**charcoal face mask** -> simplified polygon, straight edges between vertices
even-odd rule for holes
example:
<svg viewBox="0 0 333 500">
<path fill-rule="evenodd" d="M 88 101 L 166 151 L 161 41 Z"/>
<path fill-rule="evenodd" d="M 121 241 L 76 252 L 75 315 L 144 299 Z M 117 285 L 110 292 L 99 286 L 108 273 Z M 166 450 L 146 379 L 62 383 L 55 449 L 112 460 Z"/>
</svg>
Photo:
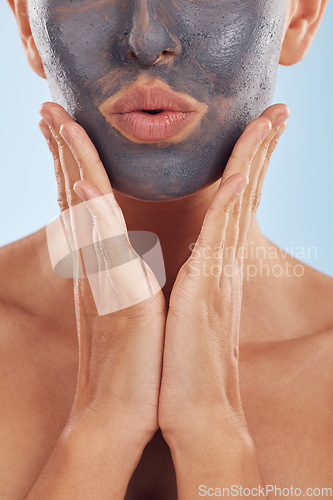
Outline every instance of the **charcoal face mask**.
<svg viewBox="0 0 333 500">
<path fill-rule="evenodd" d="M 130 196 L 143 200 L 158 201 L 182 198 L 209 185 L 221 177 L 234 145 L 248 123 L 260 115 L 271 102 L 274 88 L 288 0 L 152 0 L 28 0 L 29 17 L 35 42 L 41 57 L 54 101 L 62 105 L 75 120 L 84 127 L 97 149 L 114 189 Z M 188 95 L 207 106 L 207 111 L 189 136 L 179 142 L 137 143 L 125 137 L 105 119 L 99 108 L 111 96 L 128 87 L 140 77 L 162 82 L 172 90 Z"/>
</svg>

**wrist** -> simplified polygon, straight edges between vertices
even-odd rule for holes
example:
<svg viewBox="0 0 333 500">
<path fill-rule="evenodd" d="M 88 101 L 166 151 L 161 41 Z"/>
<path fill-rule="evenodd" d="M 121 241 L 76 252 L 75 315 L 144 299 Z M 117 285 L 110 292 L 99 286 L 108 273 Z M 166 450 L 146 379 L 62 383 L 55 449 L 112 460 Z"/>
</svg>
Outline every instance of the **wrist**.
<svg viewBox="0 0 333 500">
<path fill-rule="evenodd" d="M 171 430 L 166 431 L 162 429 L 163 436 L 171 450 L 176 453 L 187 454 L 194 456 L 214 450 L 236 448 L 238 447 L 252 449 L 253 443 L 246 422 L 245 417 L 242 411 L 237 412 L 231 411 L 226 414 L 218 409 L 206 408 L 199 410 L 193 411 L 191 417 L 184 418 L 181 425 Z"/>
<path fill-rule="evenodd" d="M 211 426 L 198 432 L 192 432 L 184 433 L 182 437 L 174 436 L 169 445 L 177 476 L 182 477 L 188 475 L 188 477 L 198 477 L 199 482 L 205 484 L 212 484 L 218 478 L 223 478 L 226 484 L 234 484 L 237 479 L 247 481 L 247 472 L 243 478 L 244 471 L 251 471 L 250 475 L 254 477 L 260 478 L 257 461 L 255 446 L 248 430 L 227 422 L 223 426 L 215 427 Z"/>
<path fill-rule="evenodd" d="M 193 498 L 198 495 L 198 485 L 222 485 L 227 488 L 231 488 L 234 484 L 240 484 L 247 488 L 251 488 L 264 485 L 258 464 L 254 443 L 247 429 L 227 422 L 224 428 L 208 428 L 199 433 L 188 433 L 183 435 L 181 439 L 174 436 L 169 445 L 176 473 L 179 494 L 179 498 Z"/>
<path fill-rule="evenodd" d="M 134 429 L 126 429 L 123 422 L 114 417 L 110 416 L 108 420 L 94 413 L 88 411 L 77 415 L 71 414 L 67 424 L 64 429 L 59 440 L 58 445 L 61 451 L 61 455 L 64 459 L 64 464 L 70 465 L 79 462 L 82 468 L 93 466 L 96 470 L 107 467 L 114 474 L 123 479 L 129 481 L 139 461 L 145 447 L 149 440 L 148 436 L 142 433 L 135 432 Z"/>
<path fill-rule="evenodd" d="M 85 428 L 90 426 L 95 431 L 96 428 L 105 430 L 102 431 L 107 434 L 114 431 L 129 443 L 134 443 L 138 446 L 145 446 L 152 438 L 158 429 L 157 412 L 155 420 L 152 414 L 144 419 L 138 415 L 138 411 L 132 407 L 126 407 L 120 404 L 99 402 L 92 398 L 84 400 L 76 397 L 69 416 L 68 421 L 69 426 L 77 427 L 82 424 Z"/>
</svg>

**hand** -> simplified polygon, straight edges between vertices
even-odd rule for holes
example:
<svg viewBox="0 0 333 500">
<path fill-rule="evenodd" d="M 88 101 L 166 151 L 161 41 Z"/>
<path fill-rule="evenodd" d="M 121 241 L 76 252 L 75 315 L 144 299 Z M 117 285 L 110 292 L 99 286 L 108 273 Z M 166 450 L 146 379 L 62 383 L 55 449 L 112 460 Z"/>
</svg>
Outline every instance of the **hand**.
<svg viewBox="0 0 333 500">
<path fill-rule="evenodd" d="M 276 105 L 269 108 L 257 119 L 250 123 L 238 141 L 228 162 L 218 190 L 205 217 L 201 231 L 191 255 L 179 272 L 171 293 L 166 325 L 163 367 L 159 405 L 159 423 L 164 437 L 169 445 L 172 440 L 200 434 L 207 429 L 242 429 L 246 426 L 240 397 L 238 372 L 239 332 L 243 282 L 242 269 L 243 261 L 241 249 L 245 246 L 251 222 L 259 204 L 261 190 L 271 155 L 277 143 L 277 139 L 285 129 L 289 111 L 285 105 Z M 278 131 L 277 124 L 281 125 Z"/>
<path fill-rule="evenodd" d="M 123 214 L 113 194 L 109 180 L 95 148 L 83 128 L 74 121 L 60 105 L 45 102 L 41 109 L 42 120 L 39 125 L 53 155 L 58 188 L 58 199 L 68 237 L 73 248 L 75 257 L 73 279 L 77 328 L 79 344 L 79 369 L 76 393 L 71 415 L 74 420 L 82 416 L 120 422 L 126 432 L 143 435 L 147 443 L 158 428 L 157 414 L 165 321 L 165 300 L 157 281 L 151 270 L 141 259 L 130 244 Z M 87 256 L 82 249 L 84 241 L 91 241 L 90 249 L 94 253 Z M 117 256 L 125 259 L 126 264 L 119 265 L 115 260 Z M 94 274 L 88 269 L 95 266 Z"/>
</svg>

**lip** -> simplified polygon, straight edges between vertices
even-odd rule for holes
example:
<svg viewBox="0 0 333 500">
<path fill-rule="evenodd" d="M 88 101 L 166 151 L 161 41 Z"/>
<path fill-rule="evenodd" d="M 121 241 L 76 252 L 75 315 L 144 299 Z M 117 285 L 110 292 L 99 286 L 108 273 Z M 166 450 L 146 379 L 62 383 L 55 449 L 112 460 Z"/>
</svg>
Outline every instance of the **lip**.
<svg viewBox="0 0 333 500">
<path fill-rule="evenodd" d="M 105 101 L 99 108 L 106 120 L 124 136 L 133 142 L 147 143 L 167 141 L 172 142 L 180 142 L 190 135 L 207 110 L 208 106 L 187 95 L 175 92 L 161 85 L 144 85 L 133 84 L 128 90 L 119 92 Z M 155 111 L 159 110 L 159 114 L 151 114 L 147 111 Z"/>
</svg>

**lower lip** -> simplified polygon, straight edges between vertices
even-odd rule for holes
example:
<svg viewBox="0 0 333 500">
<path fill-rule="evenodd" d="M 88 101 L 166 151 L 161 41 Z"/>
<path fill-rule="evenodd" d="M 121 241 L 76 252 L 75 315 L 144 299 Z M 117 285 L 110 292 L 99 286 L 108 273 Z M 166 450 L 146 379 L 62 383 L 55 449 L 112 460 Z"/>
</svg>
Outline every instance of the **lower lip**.
<svg viewBox="0 0 333 500">
<path fill-rule="evenodd" d="M 113 123 L 115 127 L 136 139 L 137 140 L 145 142 L 153 142 L 165 140 L 174 137 L 179 133 L 187 126 L 194 116 L 195 112 L 186 112 L 164 111 L 155 115 L 151 115 L 142 111 L 133 111 L 133 112 L 118 114 L 113 114 Z"/>
</svg>

